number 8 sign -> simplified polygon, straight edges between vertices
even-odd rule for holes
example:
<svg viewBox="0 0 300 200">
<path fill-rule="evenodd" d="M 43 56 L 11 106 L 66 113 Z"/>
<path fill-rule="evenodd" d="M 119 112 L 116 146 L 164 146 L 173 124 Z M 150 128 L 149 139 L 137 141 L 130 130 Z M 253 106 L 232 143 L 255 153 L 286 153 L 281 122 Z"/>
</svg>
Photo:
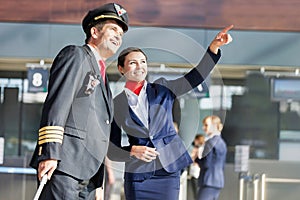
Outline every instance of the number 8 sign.
<svg viewBox="0 0 300 200">
<path fill-rule="evenodd" d="M 41 68 L 29 68 L 27 72 L 28 84 L 28 92 L 47 92 L 47 84 L 49 73 L 47 69 Z"/>
</svg>

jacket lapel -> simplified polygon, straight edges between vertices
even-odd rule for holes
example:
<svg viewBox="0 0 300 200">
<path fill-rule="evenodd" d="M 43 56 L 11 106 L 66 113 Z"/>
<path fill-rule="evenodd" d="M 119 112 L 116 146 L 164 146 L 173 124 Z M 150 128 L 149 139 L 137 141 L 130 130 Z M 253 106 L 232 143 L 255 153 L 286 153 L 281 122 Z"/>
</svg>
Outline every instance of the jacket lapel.
<svg viewBox="0 0 300 200">
<path fill-rule="evenodd" d="M 150 83 L 148 83 L 147 86 L 146 90 L 148 101 L 149 102 L 148 105 L 149 106 L 148 111 L 148 117 L 149 131 L 149 135 L 151 135 L 156 134 L 153 131 L 152 123 L 153 124 L 155 124 L 156 118 L 156 117 L 160 117 L 155 115 L 157 114 L 157 109 L 159 105 L 155 105 L 155 100 L 156 92 L 155 87 L 154 89 Z M 152 132 L 153 134 L 151 134 Z"/>
<path fill-rule="evenodd" d="M 129 112 L 131 117 L 134 122 L 135 120 L 135 124 L 136 123 L 140 126 L 144 127 L 144 125 L 138 117 L 130 107 L 129 105 Z"/>
<path fill-rule="evenodd" d="M 112 114 L 113 110 L 112 105 L 112 100 L 111 102 L 112 97 L 111 90 L 110 92 L 108 80 L 106 75 L 105 74 L 106 82 L 106 86 L 105 85 L 102 79 L 100 74 L 100 70 L 98 66 L 98 64 L 94 56 L 92 51 L 91 50 L 88 46 L 89 45 L 84 45 L 83 47 L 86 51 L 89 56 L 89 59 L 88 59 L 90 63 L 92 71 L 95 73 L 98 78 L 100 82 L 100 84 L 96 87 L 100 87 L 108 108 L 108 111 L 110 114 L 112 120 Z M 106 87 L 107 86 L 107 89 Z"/>
<path fill-rule="evenodd" d="M 161 131 L 166 123 L 167 121 L 167 117 L 166 109 L 162 108 L 164 106 L 159 103 L 161 102 L 156 100 L 160 97 L 159 96 L 158 91 L 154 84 L 148 83 L 146 93 L 147 91 L 147 95 L 149 104 L 148 123 L 149 121 L 149 135 L 152 136 Z"/>
<path fill-rule="evenodd" d="M 84 45 L 84 47 L 87 51 L 87 52 L 90 57 L 89 62 L 90 60 L 91 66 L 91 67 L 93 71 L 97 76 L 100 82 L 99 86 L 100 85 L 102 89 L 103 90 L 106 92 L 104 94 L 107 100 L 108 96 L 107 98 L 107 89 L 102 79 L 100 74 L 100 70 L 97 62 L 93 54 L 93 53 L 90 48 L 86 45 Z M 105 78 L 108 83 L 107 77 L 105 74 Z"/>
<path fill-rule="evenodd" d="M 128 103 L 128 99 L 126 95 L 126 93 L 124 90 L 122 93 L 121 99 L 122 97 L 121 102 L 125 102 L 124 106 L 125 104 L 128 108 L 128 113 L 130 117 L 132 120 L 133 121 L 138 125 L 141 127 L 145 128 L 146 129 L 147 129 L 138 117 L 131 108 Z M 127 113 L 126 109 L 125 111 L 125 113 Z M 127 108 L 123 108 L 125 109 Z"/>
</svg>

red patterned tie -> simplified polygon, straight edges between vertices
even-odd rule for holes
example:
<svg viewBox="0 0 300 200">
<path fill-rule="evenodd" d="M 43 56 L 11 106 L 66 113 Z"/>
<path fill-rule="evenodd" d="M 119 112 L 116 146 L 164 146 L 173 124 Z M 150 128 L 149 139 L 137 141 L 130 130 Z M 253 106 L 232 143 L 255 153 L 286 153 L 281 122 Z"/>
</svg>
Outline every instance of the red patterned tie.
<svg viewBox="0 0 300 200">
<path fill-rule="evenodd" d="M 102 77 L 104 84 L 106 84 L 105 74 L 106 68 L 105 62 L 103 60 L 99 60 L 100 68 L 100 73 Z"/>
</svg>

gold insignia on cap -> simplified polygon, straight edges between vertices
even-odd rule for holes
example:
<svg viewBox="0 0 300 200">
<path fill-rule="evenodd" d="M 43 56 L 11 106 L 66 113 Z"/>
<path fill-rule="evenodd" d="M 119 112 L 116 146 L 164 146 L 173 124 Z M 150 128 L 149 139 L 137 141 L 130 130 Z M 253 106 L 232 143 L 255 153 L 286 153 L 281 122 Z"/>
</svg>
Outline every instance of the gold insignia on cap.
<svg viewBox="0 0 300 200">
<path fill-rule="evenodd" d="M 114 4 L 115 9 L 117 12 L 118 16 L 122 16 L 123 14 L 127 13 L 125 9 L 120 7 L 118 4 Z"/>
<path fill-rule="evenodd" d="M 46 126 L 39 129 L 39 137 L 38 144 L 41 145 L 48 142 L 57 142 L 61 144 L 62 144 L 63 140 L 63 138 L 64 128 L 59 126 Z"/>
<path fill-rule="evenodd" d="M 94 18 L 95 22 L 96 21 L 100 19 L 109 18 L 110 19 L 111 18 L 120 20 L 120 18 L 116 16 L 112 15 L 101 15 Z"/>
</svg>

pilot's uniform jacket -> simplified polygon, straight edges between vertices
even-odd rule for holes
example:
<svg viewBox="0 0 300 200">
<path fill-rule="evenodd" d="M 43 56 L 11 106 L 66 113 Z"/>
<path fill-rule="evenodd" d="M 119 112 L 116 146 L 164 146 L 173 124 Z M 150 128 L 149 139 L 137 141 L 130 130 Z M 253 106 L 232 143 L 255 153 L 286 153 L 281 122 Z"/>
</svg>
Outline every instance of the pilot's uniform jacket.
<svg viewBox="0 0 300 200">
<path fill-rule="evenodd" d="M 88 180 L 94 176 L 95 184 L 99 186 L 102 184 L 104 159 L 106 155 L 109 141 L 109 136 L 113 114 L 112 94 L 109 88 L 109 84 L 106 79 L 106 86 L 101 77 L 99 68 L 96 60 L 91 50 L 87 45 L 81 46 L 75 46 L 71 45 L 64 48 L 56 57 L 51 68 L 49 83 L 48 94 L 44 104 L 40 126 L 37 145 L 31 163 L 32 167 L 37 168 L 39 162 L 43 160 L 52 159 L 58 160 L 58 165 L 57 170 L 82 180 Z"/>
</svg>

